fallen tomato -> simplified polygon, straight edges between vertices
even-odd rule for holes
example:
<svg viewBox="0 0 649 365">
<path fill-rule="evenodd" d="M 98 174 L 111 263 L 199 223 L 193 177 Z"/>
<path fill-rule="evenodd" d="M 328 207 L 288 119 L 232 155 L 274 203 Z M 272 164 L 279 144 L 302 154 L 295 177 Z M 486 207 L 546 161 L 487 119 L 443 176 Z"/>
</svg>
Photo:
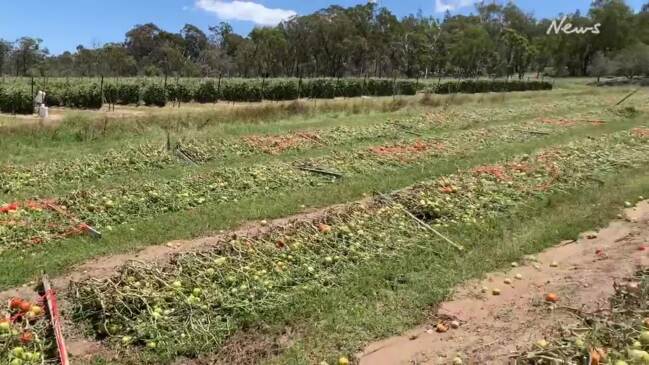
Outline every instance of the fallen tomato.
<svg viewBox="0 0 649 365">
<path fill-rule="evenodd" d="M 548 302 L 555 303 L 559 301 L 559 298 L 557 294 L 553 293 L 548 293 L 545 298 L 546 301 Z"/>
<path fill-rule="evenodd" d="M 34 338 L 34 337 L 33 333 L 29 331 L 26 331 L 21 334 L 20 339 L 21 343 L 26 344 L 28 344 L 32 342 Z"/>
</svg>

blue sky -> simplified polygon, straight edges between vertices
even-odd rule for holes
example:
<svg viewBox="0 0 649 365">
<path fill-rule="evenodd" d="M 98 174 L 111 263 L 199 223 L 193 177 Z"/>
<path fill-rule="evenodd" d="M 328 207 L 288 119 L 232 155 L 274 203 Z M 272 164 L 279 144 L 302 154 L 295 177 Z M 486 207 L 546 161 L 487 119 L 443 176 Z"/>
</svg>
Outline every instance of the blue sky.
<svg viewBox="0 0 649 365">
<path fill-rule="evenodd" d="M 79 44 L 89 47 L 113 41 L 123 41 L 124 35 L 133 25 L 152 22 L 169 31 L 179 31 L 186 22 L 194 24 L 205 30 L 223 19 L 229 21 L 238 33 L 246 34 L 257 24 L 269 24 L 292 14 L 306 14 L 333 4 L 349 6 L 367 2 L 367 0 L 92 0 L 61 0 L 57 1 L 33 0 L 29 1 L 5 1 L 0 12 L 0 38 L 12 41 L 25 35 L 41 38 L 51 53 L 58 54 L 66 50 L 73 50 Z M 373 0 L 390 9 L 399 16 L 407 15 L 421 9 L 425 15 L 442 16 L 441 10 L 448 8 L 454 13 L 468 13 L 472 7 L 472 0 Z M 578 8 L 586 12 L 591 0 L 516 0 L 515 4 L 539 17 L 553 17 L 562 12 L 571 12 Z M 634 9 L 638 9 L 645 0 L 626 0 Z"/>
</svg>

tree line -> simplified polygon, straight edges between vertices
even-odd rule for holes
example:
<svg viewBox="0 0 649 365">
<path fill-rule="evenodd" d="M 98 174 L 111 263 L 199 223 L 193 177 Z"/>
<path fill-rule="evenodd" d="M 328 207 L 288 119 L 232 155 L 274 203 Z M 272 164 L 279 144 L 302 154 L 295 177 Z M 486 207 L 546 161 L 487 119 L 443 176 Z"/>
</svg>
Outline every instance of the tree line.
<svg viewBox="0 0 649 365">
<path fill-rule="evenodd" d="M 500 4 L 484 1 L 475 5 L 477 11 L 469 15 L 452 15 L 447 12 L 441 20 L 420 13 L 399 18 L 389 10 L 372 2 L 347 8 L 334 5 L 307 15 L 293 17 L 273 27 L 256 27 L 245 37 L 234 32 L 228 23 L 223 22 L 206 30 L 187 23 L 178 33 L 166 31 L 152 23 L 135 26 L 125 34 L 125 41 L 91 48 L 78 46 L 76 51 L 51 56 L 40 39 L 24 37 L 12 42 L 0 39 L 0 74 L 22 76 L 156 76 L 215 77 L 400 77 L 417 78 L 448 77 L 469 78 L 481 76 L 522 78 L 526 71 L 557 76 L 586 76 L 623 75 L 630 78 L 649 73 L 649 1 L 637 13 L 622 0 L 594 0 L 586 14 L 576 12 L 558 15 L 556 19 L 537 19 L 511 2 Z M 573 28 L 588 28 L 599 23 L 598 32 L 548 32 L 564 16 L 563 25 L 570 23 Z"/>
</svg>

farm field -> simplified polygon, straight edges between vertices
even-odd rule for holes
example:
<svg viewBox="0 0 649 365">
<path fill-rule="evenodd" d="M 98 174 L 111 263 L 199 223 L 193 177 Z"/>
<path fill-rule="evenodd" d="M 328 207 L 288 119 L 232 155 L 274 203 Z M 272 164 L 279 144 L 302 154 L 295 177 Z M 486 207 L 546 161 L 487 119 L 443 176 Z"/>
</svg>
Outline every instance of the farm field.
<svg viewBox="0 0 649 365">
<path fill-rule="evenodd" d="M 427 309 L 446 298 L 454 286 L 606 222 L 623 208 L 649 195 L 649 97 L 642 91 L 618 106 L 614 105 L 632 90 L 627 88 L 596 88 L 567 81 L 551 90 L 508 93 L 428 95 L 275 102 L 156 109 L 119 107 L 116 112 L 80 111 L 62 113 L 53 123 L 29 123 L 9 116 L 0 120 L 0 222 L 0 298 L 37 299 L 32 290 L 43 271 L 51 275 L 64 306 L 65 330 L 73 345 L 77 363 L 99 364 L 230 363 L 336 363 L 341 356 L 351 359 L 370 341 L 405 330 L 423 321 Z M 0 361 L 38 364 L 51 357 L 53 345 L 33 303 L 22 310 L 17 302 L 11 313 L 24 312 L 19 323 L 0 339 Z M 21 342 L 23 333 L 32 333 L 35 339 Z M 89 233 L 91 229 L 101 232 L 100 240 Z M 16 354 L 18 346 L 31 355 Z"/>
</svg>

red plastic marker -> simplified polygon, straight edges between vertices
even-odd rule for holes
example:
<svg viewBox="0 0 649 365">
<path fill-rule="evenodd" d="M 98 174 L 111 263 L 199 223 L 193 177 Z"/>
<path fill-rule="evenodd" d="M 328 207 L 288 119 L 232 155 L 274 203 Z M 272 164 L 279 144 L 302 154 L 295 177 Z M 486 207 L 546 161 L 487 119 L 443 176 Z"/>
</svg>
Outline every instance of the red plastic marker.
<svg viewBox="0 0 649 365">
<path fill-rule="evenodd" d="M 44 275 L 42 280 L 45 292 L 44 297 L 47 303 L 56 340 L 61 365 L 69 365 L 68 352 L 65 343 L 61 326 L 61 321 L 58 309 L 57 301 L 55 292 L 52 289 L 47 275 Z"/>
</svg>

